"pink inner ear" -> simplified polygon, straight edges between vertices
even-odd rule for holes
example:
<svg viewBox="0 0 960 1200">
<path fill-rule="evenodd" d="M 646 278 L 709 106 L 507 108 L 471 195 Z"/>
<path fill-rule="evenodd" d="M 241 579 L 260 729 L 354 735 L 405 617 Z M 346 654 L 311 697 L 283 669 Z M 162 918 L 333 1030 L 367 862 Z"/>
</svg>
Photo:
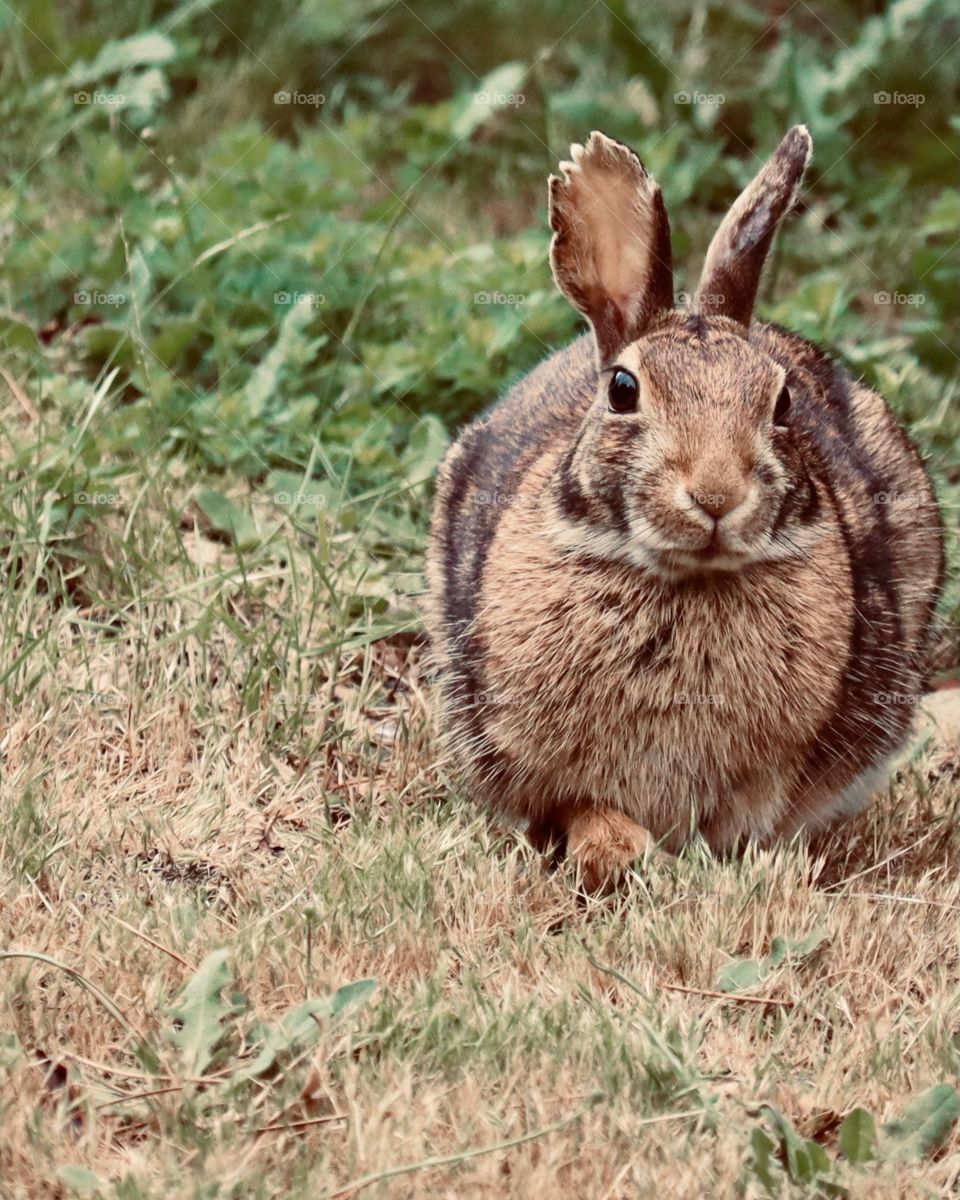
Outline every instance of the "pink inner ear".
<svg viewBox="0 0 960 1200">
<path fill-rule="evenodd" d="M 625 313 L 630 307 L 633 297 L 633 293 L 629 292 L 615 292 L 611 294 L 611 298 L 617 309 L 621 312 Z"/>
</svg>

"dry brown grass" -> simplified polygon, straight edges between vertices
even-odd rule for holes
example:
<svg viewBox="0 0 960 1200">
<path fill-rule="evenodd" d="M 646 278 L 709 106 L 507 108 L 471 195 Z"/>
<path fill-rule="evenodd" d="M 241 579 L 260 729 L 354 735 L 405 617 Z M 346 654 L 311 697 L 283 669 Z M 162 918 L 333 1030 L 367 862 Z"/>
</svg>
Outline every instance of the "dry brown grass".
<svg viewBox="0 0 960 1200">
<path fill-rule="evenodd" d="M 455 798 L 437 752 L 416 646 L 407 637 L 373 645 L 311 595 L 295 548 L 239 571 L 229 552 L 181 530 L 186 555 L 167 554 L 163 584 L 115 601 L 112 615 L 39 589 L 19 596 L 21 628 L 43 632 L 41 649 L 21 670 L 22 698 L 5 713 L 0 790 L 0 947 L 49 956 L 106 993 L 105 1003 L 68 970 L 25 957 L 0 964 L 0 1194 L 6 1200 L 72 1195 L 61 1170 L 80 1165 L 104 1182 L 88 1194 L 115 1197 L 511 1196 L 765 1195 L 751 1169 L 751 1137 L 769 1102 L 835 1157 L 839 1119 L 858 1104 L 885 1121 L 933 1083 L 955 1079 L 960 1065 L 960 791 L 949 737 L 931 744 L 869 813 L 817 842 L 718 863 L 695 847 L 673 865 L 656 861 L 614 898 L 585 899 L 564 867 L 552 873 L 524 845 Z M 206 954 L 229 947 L 232 977 L 250 1005 L 230 1027 L 232 1042 L 201 1083 L 187 1077 L 169 1036 L 171 1003 Z M 372 1000 L 321 1031 L 319 1043 L 271 1078 L 243 1082 L 243 1038 L 296 1002 L 366 976 L 378 981 Z M 960 1168 L 957 1134 L 931 1159 L 854 1170 L 837 1161 L 836 1174 L 853 1196 L 947 1195 Z M 798 938 L 820 928 L 827 937 L 815 954 L 777 969 L 752 992 L 769 1004 L 716 995 L 718 974 L 732 956 L 763 956 L 775 934 Z M 123 579 L 121 541 L 104 524 L 102 551 Z M 336 635 L 339 651 L 318 652 Z"/>
</svg>

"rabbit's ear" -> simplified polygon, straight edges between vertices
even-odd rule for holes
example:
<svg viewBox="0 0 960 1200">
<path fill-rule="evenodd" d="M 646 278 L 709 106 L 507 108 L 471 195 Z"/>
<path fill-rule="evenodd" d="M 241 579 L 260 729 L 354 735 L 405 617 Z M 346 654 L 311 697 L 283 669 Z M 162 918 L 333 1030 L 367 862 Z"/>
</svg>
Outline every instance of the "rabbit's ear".
<svg viewBox="0 0 960 1200">
<path fill-rule="evenodd" d="M 697 291 L 697 308 L 705 315 L 719 315 L 733 318 L 745 326 L 749 325 L 765 260 L 778 224 L 793 204 L 812 151 L 812 140 L 806 126 L 798 125 L 789 131 L 763 167 L 736 200 L 719 227 L 710 244 Z"/>
<path fill-rule="evenodd" d="M 635 153 L 626 146 L 594 130 L 584 145 L 571 146 L 572 162 L 560 163 L 561 175 L 549 177 L 549 215 L 553 236 L 549 258 L 557 285 L 575 307 L 587 317 L 593 327 L 602 363 L 607 365 L 621 348 L 638 337 L 657 313 L 674 307 L 669 224 L 660 189 Z"/>
</svg>

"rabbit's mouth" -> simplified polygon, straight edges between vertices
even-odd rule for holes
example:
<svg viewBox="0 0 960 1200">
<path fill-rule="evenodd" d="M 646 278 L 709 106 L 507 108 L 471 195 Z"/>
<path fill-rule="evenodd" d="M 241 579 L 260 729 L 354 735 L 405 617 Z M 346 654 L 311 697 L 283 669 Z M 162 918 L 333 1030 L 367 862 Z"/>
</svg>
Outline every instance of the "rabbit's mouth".
<svg viewBox="0 0 960 1200">
<path fill-rule="evenodd" d="M 698 549 L 684 549 L 660 550 L 657 555 L 658 563 L 664 574 L 675 575 L 682 575 L 718 571 L 738 571 L 753 561 L 753 556 L 743 551 L 732 550 L 713 541 Z"/>
<path fill-rule="evenodd" d="M 755 560 L 757 556 L 741 538 L 730 535 L 716 524 L 707 540 L 699 546 L 681 546 L 659 545 L 654 552 L 655 569 L 666 575 L 678 576 L 722 571 L 731 572 L 740 570 Z"/>
</svg>

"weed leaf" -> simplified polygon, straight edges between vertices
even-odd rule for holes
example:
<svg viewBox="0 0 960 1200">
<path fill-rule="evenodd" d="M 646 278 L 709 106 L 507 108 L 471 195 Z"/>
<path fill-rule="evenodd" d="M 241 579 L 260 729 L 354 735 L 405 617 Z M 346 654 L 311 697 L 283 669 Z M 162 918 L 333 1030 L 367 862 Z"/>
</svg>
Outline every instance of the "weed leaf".
<svg viewBox="0 0 960 1200">
<path fill-rule="evenodd" d="M 850 1163 L 856 1165 L 866 1163 L 875 1157 L 876 1133 L 874 1118 L 866 1109 L 859 1107 L 849 1112 L 841 1124 L 838 1136 L 839 1150 Z"/>
<path fill-rule="evenodd" d="M 902 1116 L 884 1125 L 883 1132 L 896 1143 L 894 1153 L 897 1157 L 918 1158 L 932 1154 L 945 1142 L 954 1123 L 960 1115 L 960 1096 L 950 1084 L 941 1083 L 931 1088 L 907 1106 Z"/>
<path fill-rule="evenodd" d="M 230 981 L 230 973 L 228 965 L 229 952 L 224 948 L 210 953 L 179 994 L 179 1005 L 170 1011 L 176 1026 L 170 1036 L 178 1048 L 184 1072 L 192 1076 L 202 1075 L 213 1060 L 223 1033 L 223 1021 L 237 1011 L 235 1006 L 224 1002 L 221 993 Z"/>
<path fill-rule="evenodd" d="M 256 1076 L 266 1073 L 282 1058 L 309 1048 L 319 1039 L 323 1021 L 335 1019 L 349 1009 L 362 1005 L 377 987 L 373 979 L 363 979 L 344 985 L 331 996 L 305 1001 L 287 1010 L 275 1025 L 266 1027 L 259 1053 L 247 1069 L 247 1075 Z"/>
<path fill-rule="evenodd" d="M 800 961 L 812 955 L 827 937 L 825 929 L 816 929 L 805 938 L 791 939 L 778 935 L 772 938 L 770 952 L 763 959 L 739 958 L 733 959 L 722 968 L 717 981 L 718 990 L 729 993 L 745 990 L 764 981 L 774 969 L 789 961 Z"/>
<path fill-rule="evenodd" d="M 751 1135 L 751 1146 L 753 1155 L 751 1165 L 753 1173 L 769 1194 L 777 1194 L 781 1189 L 782 1176 L 775 1156 L 776 1144 L 760 1126 L 756 1126 Z"/>
<path fill-rule="evenodd" d="M 69 1188 L 81 1195 L 86 1196 L 92 1195 L 101 1191 L 106 1187 L 105 1183 L 93 1172 L 83 1166 L 66 1164 L 59 1168 L 59 1175 L 62 1182 Z"/>
<path fill-rule="evenodd" d="M 220 492 L 204 488 L 196 497 L 197 505 L 208 522 L 213 532 L 227 539 L 241 549 L 247 549 L 259 542 L 259 534 L 254 519 L 238 505 Z"/>
</svg>

